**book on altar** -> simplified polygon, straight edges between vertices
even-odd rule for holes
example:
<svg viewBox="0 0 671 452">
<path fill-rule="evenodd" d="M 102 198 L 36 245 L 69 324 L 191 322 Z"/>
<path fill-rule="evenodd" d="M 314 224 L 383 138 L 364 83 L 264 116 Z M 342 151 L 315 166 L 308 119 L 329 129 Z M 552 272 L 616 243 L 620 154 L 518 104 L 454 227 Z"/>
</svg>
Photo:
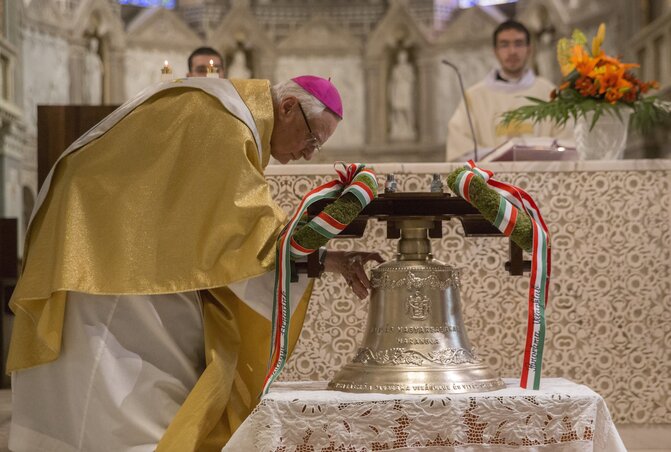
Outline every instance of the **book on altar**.
<svg viewBox="0 0 671 452">
<path fill-rule="evenodd" d="M 549 137 L 516 137 L 510 139 L 498 146 L 492 149 L 481 157 L 479 161 L 545 161 L 568 160 L 578 160 L 578 155 L 575 148 L 575 143 L 570 140 L 561 140 Z"/>
</svg>

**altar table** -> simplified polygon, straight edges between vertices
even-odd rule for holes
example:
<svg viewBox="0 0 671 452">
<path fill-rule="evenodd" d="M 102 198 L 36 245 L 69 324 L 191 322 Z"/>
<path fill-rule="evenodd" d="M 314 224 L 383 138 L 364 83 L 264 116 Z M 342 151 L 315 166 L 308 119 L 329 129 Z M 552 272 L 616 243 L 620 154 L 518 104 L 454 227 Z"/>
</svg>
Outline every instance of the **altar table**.
<svg viewBox="0 0 671 452">
<path fill-rule="evenodd" d="M 547 378 L 542 381 L 541 389 L 537 391 L 520 389 L 516 379 L 504 379 L 506 387 L 498 391 L 464 394 L 415 395 L 358 394 L 326 390 L 326 382 L 284 382 L 274 384 L 256 408 L 235 433 L 223 451 L 319 452 L 324 451 L 360 452 L 392 450 L 397 451 L 453 451 L 457 452 L 496 451 L 581 451 L 626 452 L 603 398 L 587 387 L 562 378 Z"/>
</svg>

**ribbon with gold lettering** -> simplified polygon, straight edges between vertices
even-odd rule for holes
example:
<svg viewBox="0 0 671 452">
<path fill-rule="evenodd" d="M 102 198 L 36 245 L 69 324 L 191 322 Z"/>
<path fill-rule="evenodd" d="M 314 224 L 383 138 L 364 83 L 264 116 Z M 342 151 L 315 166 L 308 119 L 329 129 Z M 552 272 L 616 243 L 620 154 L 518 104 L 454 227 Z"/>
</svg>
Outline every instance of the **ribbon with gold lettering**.
<svg viewBox="0 0 671 452">
<path fill-rule="evenodd" d="M 467 169 L 458 175 L 455 185 L 455 192 L 471 203 L 470 188 L 470 182 L 473 178 L 478 177 L 485 181 L 487 185 L 501 196 L 498 207 L 498 211 L 493 223 L 504 235 L 509 236 L 516 225 L 519 212 L 525 212 L 531 220 L 533 235 L 532 260 L 528 302 L 527 334 L 525 344 L 524 360 L 520 386 L 526 388 L 530 386 L 534 389 L 539 389 L 540 384 L 545 333 L 545 309 L 548 299 L 551 264 L 550 239 L 547 227 L 536 203 L 527 192 L 518 187 L 495 180 L 492 172 L 479 168 L 472 160 L 467 162 Z"/>
<path fill-rule="evenodd" d="M 377 183 L 374 173 L 363 164 L 346 164 L 337 161 L 335 168 L 339 177 L 313 189 L 304 196 L 291 219 L 280 234 L 276 252 L 275 294 L 272 317 L 272 326 L 271 347 L 268 372 L 264 383 L 263 394 L 267 393 L 270 386 L 279 375 L 286 362 L 288 347 L 288 329 L 291 311 L 289 304 L 290 296 L 290 258 L 303 256 L 315 251 L 299 245 L 293 238 L 294 233 L 301 219 L 311 204 L 322 199 L 333 199 L 350 192 L 356 197 L 363 208 L 377 195 Z M 324 232 L 325 237 L 330 238 L 341 232 L 348 225 L 336 221 L 329 216 L 320 215 L 314 218 L 307 226 L 319 232 Z M 338 165 L 344 167 L 339 170 Z M 367 184 L 361 180 L 366 179 Z"/>
</svg>

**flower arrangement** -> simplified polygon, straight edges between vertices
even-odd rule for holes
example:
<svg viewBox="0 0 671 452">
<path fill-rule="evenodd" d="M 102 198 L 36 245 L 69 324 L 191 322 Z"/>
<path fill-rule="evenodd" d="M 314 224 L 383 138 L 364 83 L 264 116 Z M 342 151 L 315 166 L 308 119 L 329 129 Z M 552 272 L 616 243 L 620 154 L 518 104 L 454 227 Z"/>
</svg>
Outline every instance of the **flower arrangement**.
<svg viewBox="0 0 671 452">
<path fill-rule="evenodd" d="M 588 118 L 588 113 L 592 112 L 590 131 L 593 128 L 600 116 L 606 113 L 612 114 L 623 120 L 620 108 L 632 108 L 631 122 L 634 128 L 645 130 L 654 124 L 671 117 L 671 103 L 660 100 L 653 96 L 644 96 L 648 91 L 659 88 L 658 81 L 641 82 L 630 70 L 640 65 L 621 62 L 618 58 L 607 56 L 601 47 L 605 37 L 606 25 L 602 23 L 591 43 L 591 48 L 587 48 L 587 38 L 581 31 L 575 30 L 570 39 L 562 38 L 557 45 L 557 56 L 564 79 L 560 86 L 551 92 L 549 101 L 531 97 L 527 97 L 531 104 L 503 113 L 503 124 L 531 119 L 535 122 L 550 120 L 563 127 L 570 118 L 577 120 L 581 117 Z"/>
</svg>

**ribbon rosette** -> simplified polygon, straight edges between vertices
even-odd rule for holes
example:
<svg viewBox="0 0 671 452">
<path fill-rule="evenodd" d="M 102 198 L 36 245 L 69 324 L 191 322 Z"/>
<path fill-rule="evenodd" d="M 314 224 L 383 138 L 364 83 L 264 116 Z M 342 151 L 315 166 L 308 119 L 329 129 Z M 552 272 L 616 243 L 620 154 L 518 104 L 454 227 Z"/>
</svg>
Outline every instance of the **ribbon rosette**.
<svg viewBox="0 0 671 452">
<path fill-rule="evenodd" d="M 276 256 L 275 295 L 273 305 L 271 347 L 268 373 L 264 383 L 263 394 L 267 393 L 270 386 L 279 375 L 286 362 L 288 349 L 288 336 L 290 317 L 290 259 L 305 256 L 315 251 L 298 244 L 293 237 L 300 220 L 311 204 L 323 199 L 334 199 L 349 193 L 356 197 L 362 209 L 372 201 L 377 193 L 377 181 L 374 173 L 363 164 L 358 163 L 348 164 L 339 161 L 334 165 L 339 179 L 332 180 L 312 190 L 305 195 L 288 223 L 279 235 Z M 347 224 L 342 223 L 326 213 L 322 212 L 309 222 L 307 226 L 327 238 L 332 238 L 346 228 Z"/>
<path fill-rule="evenodd" d="M 518 187 L 495 180 L 492 172 L 477 167 L 473 161 L 468 161 L 466 170 L 460 173 L 456 180 L 455 186 L 457 194 L 472 203 L 470 193 L 472 179 L 477 178 L 484 180 L 488 186 L 500 195 L 497 214 L 493 223 L 505 236 L 510 236 L 518 220 L 526 214 L 531 220 L 533 236 L 531 274 L 529 287 L 527 330 L 523 366 L 520 385 L 524 389 L 530 386 L 534 389 L 539 389 L 540 383 L 545 333 L 545 309 L 548 299 L 551 265 L 549 233 L 538 206 L 528 193 Z"/>
</svg>

